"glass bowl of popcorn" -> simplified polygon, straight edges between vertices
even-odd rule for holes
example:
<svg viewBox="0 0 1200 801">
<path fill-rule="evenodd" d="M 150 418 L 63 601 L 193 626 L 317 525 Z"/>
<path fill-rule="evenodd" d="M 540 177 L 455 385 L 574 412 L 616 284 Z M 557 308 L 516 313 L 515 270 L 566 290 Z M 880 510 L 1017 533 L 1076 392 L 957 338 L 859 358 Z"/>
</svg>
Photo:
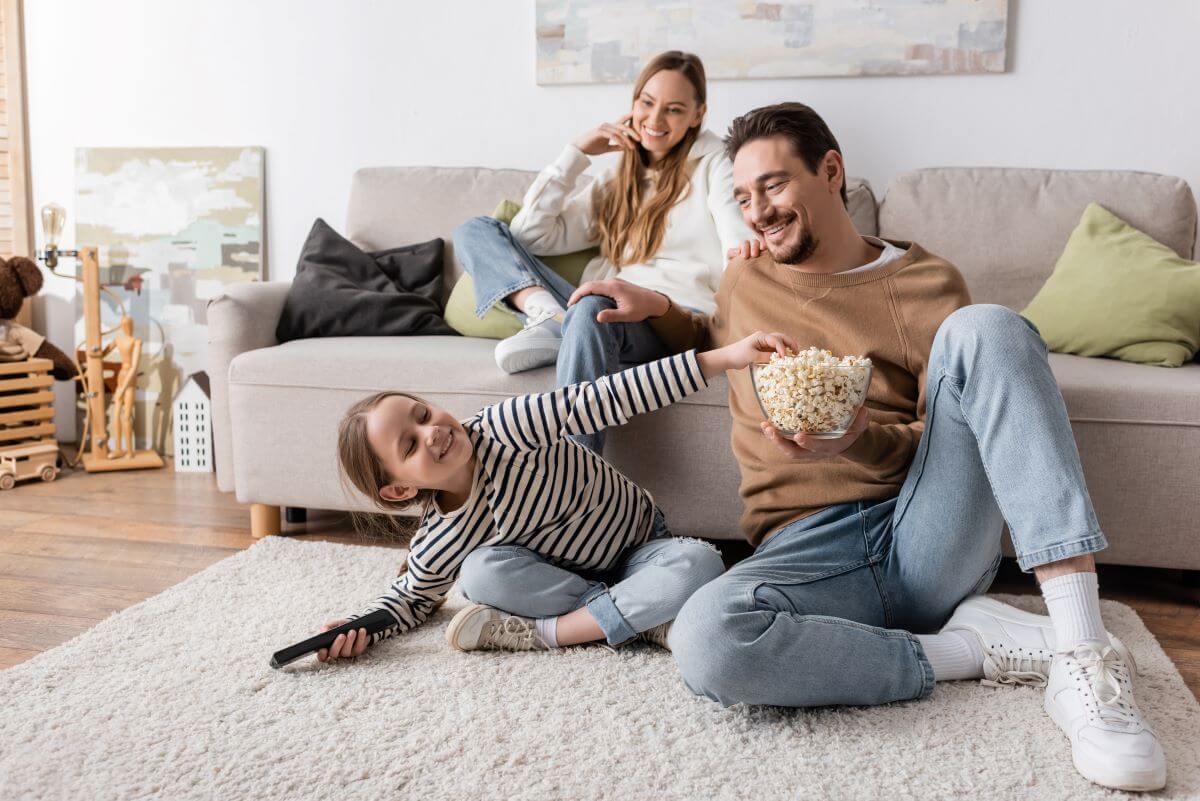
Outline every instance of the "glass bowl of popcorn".
<svg viewBox="0 0 1200 801">
<path fill-rule="evenodd" d="M 827 350 L 811 347 L 796 354 L 785 357 L 773 352 L 768 363 L 757 363 L 750 366 L 753 387 L 762 413 L 780 432 L 789 437 L 802 433 L 817 439 L 837 439 L 845 434 L 866 398 L 872 371 L 871 361 L 865 357 L 855 356 L 837 357 Z"/>
</svg>

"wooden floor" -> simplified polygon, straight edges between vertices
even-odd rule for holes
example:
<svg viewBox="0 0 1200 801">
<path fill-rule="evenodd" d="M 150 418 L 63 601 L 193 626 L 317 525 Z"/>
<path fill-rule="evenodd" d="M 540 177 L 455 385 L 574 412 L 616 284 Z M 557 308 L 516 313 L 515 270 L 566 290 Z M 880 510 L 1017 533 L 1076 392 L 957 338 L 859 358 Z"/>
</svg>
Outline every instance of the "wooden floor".
<svg viewBox="0 0 1200 801">
<path fill-rule="evenodd" d="M 249 532 L 249 510 L 229 495 L 218 492 L 212 474 L 177 474 L 170 469 L 100 474 L 67 471 L 53 483 L 28 482 L 0 495 L 0 668 L 11 666 L 64 642 L 112 614 L 161 591 L 254 542 Z M 1132 605 L 1158 639 L 1194 694 L 1200 695 L 1200 589 L 1186 585 L 1180 571 L 1101 566 L 1101 595 Z M 344 515 L 311 512 L 306 526 L 288 527 L 290 536 L 350 543 L 359 542 Z M 1000 592 L 1036 592 L 1034 582 L 1007 561 L 992 591 Z M 731 556 L 736 548 L 723 548 Z"/>
</svg>

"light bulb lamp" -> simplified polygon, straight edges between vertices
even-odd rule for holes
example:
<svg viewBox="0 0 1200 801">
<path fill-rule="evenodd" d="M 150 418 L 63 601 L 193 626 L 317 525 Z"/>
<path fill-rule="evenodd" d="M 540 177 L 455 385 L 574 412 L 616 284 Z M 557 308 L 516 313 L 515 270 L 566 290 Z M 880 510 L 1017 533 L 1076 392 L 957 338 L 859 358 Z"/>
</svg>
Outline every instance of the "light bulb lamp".
<svg viewBox="0 0 1200 801">
<path fill-rule="evenodd" d="M 82 371 L 87 415 L 85 435 L 90 431 L 87 450 L 82 454 L 82 462 L 87 472 L 99 472 L 162 467 L 164 461 L 154 450 L 134 450 L 133 443 L 132 412 L 133 389 L 136 385 L 136 363 L 140 357 L 141 341 L 133 338 L 127 329 L 106 347 L 103 342 L 100 302 L 100 292 L 108 292 L 122 310 L 122 324 L 128 319 L 121 299 L 101 284 L 97 247 L 85 247 L 75 250 L 60 250 L 57 245 L 65 224 L 66 212 L 60 205 L 52 203 L 42 208 L 41 215 L 45 246 L 39 257 L 54 275 L 82 282 L 83 286 L 85 345 L 85 365 Z M 128 405 L 124 426 L 117 420 L 118 432 L 128 435 L 128 448 L 119 454 L 110 452 L 107 425 L 103 357 L 116 346 L 122 354 L 123 374 L 127 368 L 132 372 L 119 387 L 128 388 L 114 397 L 115 401 Z M 80 265 L 79 276 L 65 275 L 54 270 L 60 258 L 77 258 Z"/>
</svg>

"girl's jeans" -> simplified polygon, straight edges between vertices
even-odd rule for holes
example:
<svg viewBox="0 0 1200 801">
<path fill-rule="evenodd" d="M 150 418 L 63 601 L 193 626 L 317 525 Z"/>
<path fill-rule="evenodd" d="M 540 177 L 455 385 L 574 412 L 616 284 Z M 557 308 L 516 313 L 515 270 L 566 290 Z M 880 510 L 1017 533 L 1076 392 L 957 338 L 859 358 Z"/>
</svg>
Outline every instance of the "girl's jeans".
<svg viewBox="0 0 1200 801">
<path fill-rule="evenodd" d="M 696 590 L 721 574 L 725 567 L 715 547 L 696 539 L 672 538 L 661 513 L 656 507 L 653 537 L 643 545 L 628 549 L 612 569 L 587 577 L 559 566 L 531 550 L 520 546 L 493 546 L 476 549 L 464 560 L 458 580 L 461 592 L 471 601 L 492 606 L 516 615 L 535 618 L 560 616 L 586 605 L 611 645 L 621 644 L 638 634 L 675 618 L 683 604 Z"/>
<path fill-rule="evenodd" d="M 609 298 L 595 295 L 587 296 L 568 309 L 567 302 L 576 287 L 556 273 L 514 238 L 506 224 L 490 217 L 476 217 L 465 222 L 455 230 L 453 237 L 456 256 L 473 279 L 477 304 L 475 312 L 480 319 L 492 307 L 514 292 L 532 286 L 542 286 L 567 310 L 563 326 L 563 339 L 558 358 L 556 382 L 559 387 L 592 380 L 618 371 L 625 365 L 644 363 L 671 355 L 648 323 L 598 323 L 595 318 L 599 311 L 616 307 Z M 604 432 L 576 437 L 576 441 L 599 454 L 603 452 Z"/>
<path fill-rule="evenodd" d="M 958 310 L 943 322 L 933 343 L 927 379 L 926 427 L 898 496 L 884 501 L 836 505 L 781 528 L 751 555 L 691 597 L 673 627 L 669 641 L 687 687 L 727 706 L 738 702 L 801 707 L 838 704 L 862 705 L 921 698 L 933 690 L 933 671 L 913 634 L 937 631 L 964 597 L 987 590 L 999 566 L 1002 529 L 1006 521 L 1022 570 L 1106 548 L 1093 511 L 1061 394 L 1048 366 L 1045 345 L 1035 328 L 1008 308 L 978 304 Z"/>
</svg>

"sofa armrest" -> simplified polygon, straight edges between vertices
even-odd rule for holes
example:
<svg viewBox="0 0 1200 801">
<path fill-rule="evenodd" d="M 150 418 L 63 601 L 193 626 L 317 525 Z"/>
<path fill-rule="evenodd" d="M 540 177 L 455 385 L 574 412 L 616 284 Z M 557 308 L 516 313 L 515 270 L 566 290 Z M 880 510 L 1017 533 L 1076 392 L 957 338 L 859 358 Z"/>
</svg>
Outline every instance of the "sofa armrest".
<svg viewBox="0 0 1200 801">
<path fill-rule="evenodd" d="M 291 284 L 283 282 L 250 282 L 228 285 L 223 292 L 210 300 L 207 307 L 209 336 L 207 360 L 210 383 L 214 448 L 218 487 L 223 492 L 234 492 L 231 423 L 228 398 L 229 364 L 241 353 L 278 344 L 275 331 Z"/>
</svg>

